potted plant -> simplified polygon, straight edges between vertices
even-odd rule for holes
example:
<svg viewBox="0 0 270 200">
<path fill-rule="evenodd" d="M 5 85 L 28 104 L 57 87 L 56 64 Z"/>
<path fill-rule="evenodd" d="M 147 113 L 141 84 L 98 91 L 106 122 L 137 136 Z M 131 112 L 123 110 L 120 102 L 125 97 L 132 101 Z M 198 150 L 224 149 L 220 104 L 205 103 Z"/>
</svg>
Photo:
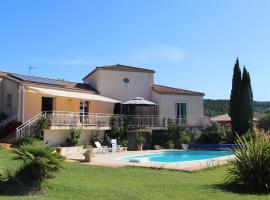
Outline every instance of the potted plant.
<svg viewBox="0 0 270 200">
<path fill-rule="evenodd" d="M 93 148 L 88 148 L 85 152 L 84 154 L 85 158 L 85 162 L 91 162 L 91 157 L 95 157 L 93 155 Z"/>
<path fill-rule="evenodd" d="M 62 147 L 61 146 L 57 146 L 59 147 L 56 147 L 56 151 L 58 155 L 59 154 L 60 155 L 62 151 Z"/>
<path fill-rule="evenodd" d="M 182 149 L 187 150 L 188 148 L 188 146 L 190 142 L 190 138 L 186 132 L 182 132 L 180 138 L 180 142 L 182 146 Z"/>
<path fill-rule="evenodd" d="M 136 143 L 137 149 L 138 151 L 142 151 L 144 142 L 145 142 L 145 139 L 142 135 L 138 134 L 137 136 Z"/>
<path fill-rule="evenodd" d="M 161 150 L 160 145 L 154 145 L 154 149 L 156 150 L 160 150 L 160 148 Z"/>
</svg>

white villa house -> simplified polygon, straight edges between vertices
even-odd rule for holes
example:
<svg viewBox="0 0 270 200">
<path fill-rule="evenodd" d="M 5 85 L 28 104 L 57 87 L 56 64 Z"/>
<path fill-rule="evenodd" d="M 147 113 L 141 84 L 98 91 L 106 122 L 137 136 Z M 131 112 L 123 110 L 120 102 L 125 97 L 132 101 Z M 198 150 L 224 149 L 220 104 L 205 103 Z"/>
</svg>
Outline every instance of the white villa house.
<svg viewBox="0 0 270 200">
<path fill-rule="evenodd" d="M 116 65 L 97 67 L 94 70 L 84 77 L 82 83 L 78 83 L 46 78 L 24 75 L 6 72 L 0 72 L 0 111 L 5 113 L 10 117 L 0 123 L 0 128 L 6 126 L 10 123 L 17 121 L 22 123 L 16 130 L 16 136 L 21 137 L 28 134 L 37 120 L 42 116 L 50 119 L 51 123 L 50 127 L 44 131 L 44 140 L 53 146 L 63 143 L 69 135 L 71 129 L 78 128 L 82 129 L 81 143 L 88 143 L 91 135 L 97 132 L 101 134 L 110 129 L 109 122 L 110 118 L 114 115 L 119 116 L 128 115 L 132 118 L 130 126 L 146 129 L 163 129 L 167 127 L 167 120 L 170 118 L 174 119 L 183 126 L 200 128 L 204 126 L 207 120 L 204 116 L 204 112 L 203 101 L 204 93 L 175 88 L 154 84 L 154 77 L 155 71 L 147 69 L 116 64 Z"/>
</svg>

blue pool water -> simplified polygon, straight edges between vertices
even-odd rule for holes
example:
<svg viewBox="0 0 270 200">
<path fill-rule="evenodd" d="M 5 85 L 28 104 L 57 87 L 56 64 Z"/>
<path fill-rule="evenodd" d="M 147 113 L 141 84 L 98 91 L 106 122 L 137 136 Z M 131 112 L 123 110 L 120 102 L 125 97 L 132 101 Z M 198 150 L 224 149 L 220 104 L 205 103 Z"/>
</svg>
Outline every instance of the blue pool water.
<svg viewBox="0 0 270 200">
<path fill-rule="evenodd" d="M 122 159 L 128 160 L 133 159 L 141 159 L 153 162 L 167 162 L 165 163 L 174 162 L 179 162 L 192 161 L 210 159 L 216 158 L 233 155 L 233 152 L 223 151 L 210 151 L 194 150 L 190 150 L 184 151 L 177 150 L 173 151 L 165 151 L 157 153 L 148 154 L 136 156 L 129 156 Z"/>
</svg>

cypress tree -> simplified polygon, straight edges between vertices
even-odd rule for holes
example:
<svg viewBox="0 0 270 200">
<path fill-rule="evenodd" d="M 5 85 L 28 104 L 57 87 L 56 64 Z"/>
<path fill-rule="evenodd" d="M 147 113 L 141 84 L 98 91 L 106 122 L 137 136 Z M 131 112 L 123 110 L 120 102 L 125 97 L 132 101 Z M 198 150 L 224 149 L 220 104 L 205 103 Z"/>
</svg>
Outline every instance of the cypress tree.
<svg viewBox="0 0 270 200">
<path fill-rule="evenodd" d="M 252 129 L 253 125 L 253 94 L 251 84 L 250 76 L 248 72 L 244 66 L 241 84 L 241 97 L 240 116 L 240 125 L 239 134 L 243 134 L 247 132 L 248 130 Z"/>
<path fill-rule="evenodd" d="M 239 66 L 239 62 L 238 57 L 234 66 L 234 70 L 232 82 L 232 88 L 230 98 L 230 110 L 229 114 L 231 118 L 232 131 L 234 134 L 239 133 L 240 129 L 239 127 L 240 125 L 240 115 L 241 97 L 240 93 L 241 91 L 241 71 Z"/>
</svg>

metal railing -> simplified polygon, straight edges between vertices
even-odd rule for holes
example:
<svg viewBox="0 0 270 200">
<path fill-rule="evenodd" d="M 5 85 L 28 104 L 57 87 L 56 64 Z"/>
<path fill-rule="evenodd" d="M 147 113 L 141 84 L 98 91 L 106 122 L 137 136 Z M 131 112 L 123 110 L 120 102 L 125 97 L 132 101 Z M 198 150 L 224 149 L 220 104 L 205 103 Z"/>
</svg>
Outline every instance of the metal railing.
<svg viewBox="0 0 270 200">
<path fill-rule="evenodd" d="M 174 116 L 156 115 L 117 115 L 97 113 L 98 114 L 83 114 L 72 112 L 51 112 L 43 112 L 37 115 L 20 126 L 16 130 L 17 137 L 22 137 L 31 134 L 34 128 L 36 121 L 42 117 L 45 117 L 49 119 L 51 128 L 73 127 L 82 128 L 97 127 L 95 128 L 104 127 L 110 127 L 110 121 L 111 117 L 119 118 L 123 123 L 127 123 L 129 128 L 164 128 L 168 127 L 169 120 L 171 120 L 178 124 L 191 127 L 194 126 L 205 126 L 210 120 L 206 117 L 194 117 L 190 116 L 183 118 L 178 118 Z"/>
<path fill-rule="evenodd" d="M 15 114 L 13 115 L 7 119 L 1 122 L 0 124 L 0 128 L 2 128 L 9 124 L 9 123 L 17 121 L 18 117 L 18 116 L 19 115 Z"/>
<path fill-rule="evenodd" d="M 106 114 L 90 114 L 86 115 L 77 113 L 73 113 L 54 112 L 47 114 L 47 115 L 50 120 L 51 126 L 59 126 L 72 127 L 77 126 L 75 127 L 103 126 L 109 126 L 110 119 L 112 115 Z"/>
<path fill-rule="evenodd" d="M 46 117 L 46 112 L 42 112 L 40 113 L 27 121 L 18 127 L 16 129 L 16 137 L 18 138 L 31 135 L 32 132 L 35 126 L 37 120 L 41 118 L 42 117 Z"/>
</svg>

